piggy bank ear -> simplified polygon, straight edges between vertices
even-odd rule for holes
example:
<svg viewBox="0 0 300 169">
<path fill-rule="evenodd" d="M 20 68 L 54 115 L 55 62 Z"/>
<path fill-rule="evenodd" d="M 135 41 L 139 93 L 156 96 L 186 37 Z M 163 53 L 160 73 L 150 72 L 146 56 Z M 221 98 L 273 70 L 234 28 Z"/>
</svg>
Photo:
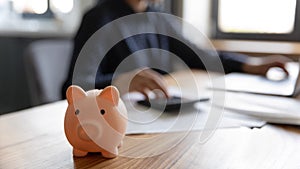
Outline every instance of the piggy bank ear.
<svg viewBox="0 0 300 169">
<path fill-rule="evenodd" d="M 100 93 L 98 97 L 101 98 L 105 99 L 111 102 L 112 104 L 117 106 L 119 101 L 120 96 L 119 92 L 117 88 L 113 86 L 109 86 L 105 88 L 104 88 L 102 92 Z"/>
<path fill-rule="evenodd" d="M 85 91 L 80 87 L 78 86 L 73 85 L 69 87 L 68 88 L 66 93 L 66 97 L 69 104 L 72 104 L 74 101 L 75 100 L 82 98 L 84 98 L 86 95 Z"/>
</svg>

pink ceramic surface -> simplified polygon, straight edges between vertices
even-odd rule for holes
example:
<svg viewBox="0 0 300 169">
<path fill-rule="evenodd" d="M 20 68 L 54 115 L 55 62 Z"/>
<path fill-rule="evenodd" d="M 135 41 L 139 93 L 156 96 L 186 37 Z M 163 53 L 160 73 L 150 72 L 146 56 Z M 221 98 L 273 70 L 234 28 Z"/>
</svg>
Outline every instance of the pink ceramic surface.
<svg viewBox="0 0 300 169">
<path fill-rule="evenodd" d="M 73 155 L 79 157 L 86 156 L 88 152 L 101 152 L 104 157 L 111 158 L 118 156 L 118 147 L 121 146 L 126 130 L 127 124 L 127 112 L 123 102 L 120 98 L 118 90 L 112 86 L 107 87 L 102 90 L 91 90 L 86 92 L 78 86 L 69 86 L 66 94 L 68 102 L 68 107 L 66 111 L 64 127 L 65 127 L 65 133 L 68 140 L 73 147 Z"/>
</svg>

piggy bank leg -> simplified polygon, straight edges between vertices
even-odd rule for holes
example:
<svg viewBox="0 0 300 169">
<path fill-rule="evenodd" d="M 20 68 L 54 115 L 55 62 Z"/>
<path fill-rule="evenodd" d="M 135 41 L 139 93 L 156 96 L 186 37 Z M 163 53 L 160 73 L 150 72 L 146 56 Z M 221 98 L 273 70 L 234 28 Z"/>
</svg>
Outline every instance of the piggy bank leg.
<svg viewBox="0 0 300 169">
<path fill-rule="evenodd" d="M 122 147 L 123 143 L 123 142 L 122 140 L 118 146 L 118 148 Z"/>
<path fill-rule="evenodd" d="M 83 151 L 73 148 L 73 155 L 76 157 L 83 157 L 87 155 L 89 153 L 84 151 Z"/>
<path fill-rule="evenodd" d="M 118 151 L 117 154 L 114 154 L 104 150 L 101 152 L 103 157 L 108 158 L 114 158 L 118 155 Z"/>
</svg>

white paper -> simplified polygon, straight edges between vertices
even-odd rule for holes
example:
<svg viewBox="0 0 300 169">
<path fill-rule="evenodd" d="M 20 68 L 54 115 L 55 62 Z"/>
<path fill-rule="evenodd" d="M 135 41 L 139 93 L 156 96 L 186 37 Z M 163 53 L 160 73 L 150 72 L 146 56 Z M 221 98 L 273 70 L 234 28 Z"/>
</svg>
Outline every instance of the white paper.
<svg viewBox="0 0 300 169">
<path fill-rule="evenodd" d="M 242 114 L 250 115 L 252 116 L 268 122 L 277 123 L 287 124 L 300 125 L 300 101 L 294 98 L 283 97 L 275 96 L 271 96 L 254 94 L 238 93 L 228 92 L 226 99 L 225 108 L 234 112 Z"/>
<path fill-rule="evenodd" d="M 153 109 L 147 109 L 147 108 L 137 104 L 136 101 L 143 98 L 142 96 L 136 93 L 134 93 L 123 97 L 128 113 L 128 126 L 126 134 L 138 134 L 153 133 L 176 132 L 190 131 L 203 130 L 213 130 L 217 128 L 224 128 L 245 126 L 250 127 L 260 127 L 264 125 L 265 121 L 245 115 L 239 115 L 232 113 L 228 111 L 223 112 L 223 110 L 219 108 L 219 113 L 222 113 L 220 118 L 215 120 L 215 124 L 210 125 L 206 125 L 207 119 L 210 112 L 211 102 L 204 102 L 196 103 L 193 108 L 184 109 L 179 112 L 163 112 Z"/>
</svg>

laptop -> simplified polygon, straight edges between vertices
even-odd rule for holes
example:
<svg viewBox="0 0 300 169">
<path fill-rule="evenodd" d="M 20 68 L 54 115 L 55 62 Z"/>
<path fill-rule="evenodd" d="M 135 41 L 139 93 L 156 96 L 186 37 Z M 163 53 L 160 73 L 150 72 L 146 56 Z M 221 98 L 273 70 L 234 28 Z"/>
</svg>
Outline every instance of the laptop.
<svg viewBox="0 0 300 169">
<path fill-rule="evenodd" d="M 254 75 L 242 73 L 230 73 L 226 75 L 225 76 L 225 81 L 226 83 L 225 88 L 226 91 L 237 92 L 242 92 L 260 94 L 280 96 L 290 97 L 294 97 L 299 93 L 300 89 L 300 77 L 299 73 L 300 61 L 298 62 L 290 62 L 286 64 L 286 68 L 289 73 L 289 76 L 281 80 L 272 80 L 268 78 L 258 75 Z M 216 78 L 216 82 L 221 79 L 217 78 L 217 79 Z M 215 89 L 219 89 L 224 90 L 224 89 L 218 88 Z"/>
</svg>

